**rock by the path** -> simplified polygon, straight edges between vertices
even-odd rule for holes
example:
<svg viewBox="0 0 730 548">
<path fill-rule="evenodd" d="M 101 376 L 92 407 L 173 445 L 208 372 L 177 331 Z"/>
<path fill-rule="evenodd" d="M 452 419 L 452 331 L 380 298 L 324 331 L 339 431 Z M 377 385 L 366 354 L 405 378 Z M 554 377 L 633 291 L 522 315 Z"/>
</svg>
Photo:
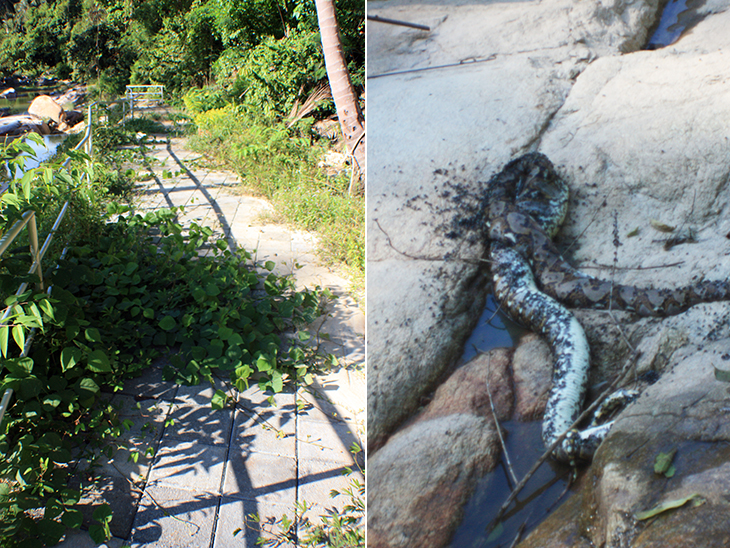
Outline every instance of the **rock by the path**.
<svg viewBox="0 0 730 548">
<path fill-rule="evenodd" d="M 42 135 L 47 135 L 51 134 L 50 128 L 43 120 L 27 115 L 15 115 L 13 116 L 7 116 L 0 119 L 0 136 L 15 136 L 24 134 L 32 131 Z"/>
<path fill-rule="evenodd" d="M 494 405 L 499 419 L 509 418 L 512 406 L 508 369 L 511 350 L 499 349 L 481 356 L 454 372 L 435 394 L 433 399 L 413 423 L 391 437 L 386 445 L 368 459 L 368 547 L 385 547 L 442 546 L 446 544 L 461 516 L 461 508 L 470 495 L 477 480 L 495 466 L 501 452 L 486 388 L 488 379 Z"/>
<path fill-rule="evenodd" d="M 54 98 L 55 102 L 66 109 L 66 105 L 75 106 L 81 103 L 86 98 L 87 86 L 74 86 L 65 91 L 64 93 Z"/>
<path fill-rule="evenodd" d="M 66 113 L 63 108 L 52 98 L 46 95 L 40 95 L 33 100 L 28 109 L 28 113 L 41 119 L 51 121 L 61 130 L 66 129 Z"/>
</svg>

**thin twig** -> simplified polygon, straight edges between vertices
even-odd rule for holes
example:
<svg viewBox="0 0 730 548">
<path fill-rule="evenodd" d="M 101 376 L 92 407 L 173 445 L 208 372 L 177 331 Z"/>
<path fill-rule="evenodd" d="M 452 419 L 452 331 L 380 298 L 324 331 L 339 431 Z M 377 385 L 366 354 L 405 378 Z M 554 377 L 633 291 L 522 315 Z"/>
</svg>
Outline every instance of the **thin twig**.
<svg viewBox="0 0 730 548">
<path fill-rule="evenodd" d="M 507 447 L 502 434 L 500 425 L 498 420 L 497 413 L 492 397 L 489 378 L 491 371 L 491 353 L 487 353 L 487 373 L 486 378 L 487 392 L 497 433 L 500 441 L 508 470 L 511 477 L 513 485 L 517 484 L 518 480 L 512 466 Z"/>
<path fill-rule="evenodd" d="M 509 548 L 515 548 L 520 540 L 521 540 L 522 536 L 527 525 L 527 522 L 530 516 L 528 516 L 519 527 L 514 539 L 510 545 Z"/>
<path fill-rule="evenodd" d="M 562 442 L 569 432 L 575 428 L 589 416 L 601 404 L 603 400 L 615 390 L 617 386 L 623 382 L 624 376 L 629 367 L 636 360 L 636 354 L 632 354 L 622 368 L 619 374 L 612 384 L 587 408 L 583 412 L 566 431 L 561 434 L 546 450 L 529 471 L 512 491 L 506 501 L 504 502 L 492 523 L 497 524 L 506 511 L 509 506 L 515 499 L 541 465 L 549 458 L 554 450 Z"/>
<path fill-rule="evenodd" d="M 400 250 L 394 246 L 388 233 L 381 226 L 377 217 L 374 221 L 380 230 L 385 236 L 387 245 L 397 253 L 404 256 L 415 260 L 434 261 L 442 262 L 446 260 L 443 256 L 439 257 L 415 256 Z M 475 264 L 492 263 L 489 259 L 480 258 L 474 259 L 469 259 L 459 258 L 459 260 L 466 263 Z"/>
<path fill-rule="evenodd" d="M 668 263 L 652 266 L 635 266 L 623 267 L 615 266 L 616 271 L 630 271 L 653 270 L 657 269 L 670 268 L 683 265 L 685 261 L 678 261 L 673 263 Z M 602 270 L 606 270 L 614 268 L 612 265 L 606 265 L 597 263 L 593 265 L 581 265 L 577 268 L 580 270 L 595 269 Z"/>
</svg>

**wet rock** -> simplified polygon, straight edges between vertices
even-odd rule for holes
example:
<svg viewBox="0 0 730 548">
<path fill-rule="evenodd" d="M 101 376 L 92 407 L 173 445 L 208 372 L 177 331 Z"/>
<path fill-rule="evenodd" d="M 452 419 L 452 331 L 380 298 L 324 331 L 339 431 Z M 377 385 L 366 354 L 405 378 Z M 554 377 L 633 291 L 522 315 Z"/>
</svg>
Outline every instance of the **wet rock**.
<svg viewBox="0 0 730 548">
<path fill-rule="evenodd" d="M 621 415 L 606 441 L 600 447 L 581 490 L 544 522 L 519 547 L 526 548 L 537 546 L 571 546 L 576 537 L 585 539 L 593 546 L 646 548 L 664 546 L 724 546 L 730 535 L 730 524 L 719 517 L 730 510 L 727 494 L 730 489 L 730 424 L 727 420 L 727 400 L 729 385 L 714 379 L 712 363 L 726 356 L 727 345 L 716 343 L 702 349 L 686 348 L 678 352 L 671 371 L 667 372 Z M 677 508 L 662 512 L 652 519 L 641 520 L 636 516 L 665 502 L 683 500 L 695 494 L 702 495 Z M 657 455 L 677 451 L 672 461 L 675 471 L 669 476 L 655 472 L 654 466 Z M 573 528 L 559 527 L 566 519 L 575 524 Z"/>
<path fill-rule="evenodd" d="M 512 367 L 514 376 L 515 406 L 515 419 L 522 421 L 542 420 L 551 384 L 553 359 L 549 346 L 535 334 L 527 334 L 521 340 L 515 351 Z"/>
<path fill-rule="evenodd" d="M 42 135 L 48 135 L 52 132 L 49 127 L 43 120 L 27 115 L 16 115 L 4 117 L 0 120 L 0 136 L 15 136 L 24 134 L 32 131 Z"/>
<path fill-rule="evenodd" d="M 508 368 L 511 350 L 498 349 L 481 356 L 455 371 L 435 393 L 432 401 L 415 420 L 390 438 L 387 444 L 369 457 L 368 546 L 381 547 L 444 546 L 460 519 L 462 506 L 471 493 L 476 480 L 494 468 L 500 453 L 498 436 L 495 429 L 486 385 L 488 377 L 493 402 L 499 418 L 504 419 L 510 416 L 512 405 Z"/>
</svg>

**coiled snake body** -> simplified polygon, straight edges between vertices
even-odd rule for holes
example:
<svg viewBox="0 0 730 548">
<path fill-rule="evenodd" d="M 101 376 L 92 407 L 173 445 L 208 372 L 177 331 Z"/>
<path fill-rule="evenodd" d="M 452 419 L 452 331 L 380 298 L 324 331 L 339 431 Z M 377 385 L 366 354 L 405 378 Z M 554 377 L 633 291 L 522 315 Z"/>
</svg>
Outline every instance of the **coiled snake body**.
<svg viewBox="0 0 730 548">
<path fill-rule="evenodd" d="M 602 281 L 579 272 L 564 260 L 552 241 L 566 216 L 568 204 L 568 187 L 555 171 L 547 157 L 538 153 L 530 153 L 510 162 L 488 182 L 487 225 L 494 292 L 500 305 L 513 319 L 545 337 L 554 355 L 553 385 L 550 391 L 543 422 L 543 441 L 548 447 L 570 427 L 580 414 L 587 386 L 589 366 L 589 347 L 583 330 L 578 321 L 560 302 L 574 308 L 626 309 L 642 316 L 665 316 L 677 314 L 699 303 L 730 299 L 730 281 L 707 281 L 674 289 L 645 289 Z M 611 422 L 579 431 L 571 431 L 552 453 L 557 460 L 572 462 L 579 458 L 589 460 L 610 429 Z"/>
</svg>

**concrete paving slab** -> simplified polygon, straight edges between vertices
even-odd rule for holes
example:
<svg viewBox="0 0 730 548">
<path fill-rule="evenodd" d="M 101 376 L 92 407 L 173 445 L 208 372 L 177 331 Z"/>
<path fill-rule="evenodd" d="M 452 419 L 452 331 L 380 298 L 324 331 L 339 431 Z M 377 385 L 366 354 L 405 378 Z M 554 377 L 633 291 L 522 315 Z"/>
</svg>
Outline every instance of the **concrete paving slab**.
<svg viewBox="0 0 730 548">
<path fill-rule="evenodd" d="M 292 508 L 296 499 L 297 473 L 297 464 L 294 456 L 280 456 L 262 453 L 255 453 L 242 449 L 231 447 L 226 469 L 223 494 L 229 497 L 288 505 Z"/>
<path fill-rule="evenodd" d="M 233 409 L 229 407 L 219 410 L 212 409 L 211 400 L 217 389 L 225 389 L 225 385 L 220 381 L 214 387 L 207 384 L 195 386 L 180 386 L 169 416 L 170 422 L 166 428 L 164 434 L 165 440 L 195 440 L 207 445 L 227 445 L 230 440 L 233 417 Z M 235 403 L 237 395 L 229 390 L 224 390 Z"/>
<path fill-rule="evenodd" d="M 147 488 L 141 500 L 134 523 L 129 545 L 133 548 L 139 547 L 152 548 L 200 548 L 209 546 L 213 537 L 213 530 L 220 497 L 206 493 L 198 493 L 162 485 L 152 485 Z"/>
<path fill-rule="evenodd" d="M 243 410 L 237 410 L 233 427 L 233 434 L 231 440 L 231 446 L 243 452 L 251 453 L 255 452 L 281 456 L 290 456 L 295 454 L 296 426 L 295 417 L 288 417 L 282 413 L 270 412 L 256 413 Z"/>
<path fill-rule="evenodd" d="M 299 489 L 298 496 L 300 501 L 304 501 L 313 508 L 307 514 L 311 519 L 324 513 L 327 509 L 336 508 L 341 511 L 350 501 L 348 496 L 344 494 L 345 490 L 351 487 L 349 483 L 349 478 L 356 478 L 362 482 L 364 477 L 353 467 L 349 468 L 341 464 L 325 461 L 308 459 L 303 461 L 300 468 Z M 332 496 L 336 490 L 338 495 Z"/>
<path fill-rule="evenodd" d="M 318 420 L 312 420 L 306 416 L 301 416 L 298 423 L 297 436 L 299 442 L 298 453 L 298 458 L 302 461 L 313 459 L 351 465 L 355 463 L 350 450 L 353 444 L 360 441 L 348 424 L 335 420 L 322 421 Z"/>
<path fill-rule="evenodd" d="M 261 545 L 257 543 L 260 538 L 271 538 L 266 534 L 272 526 L 266 524 L 280 519 L 285 515 L 289 518 L 293 519 L 293 512 L 290 506 L 224 497 L 221 500 L 213 548 L 253 548 Z M 264 531 L 255 520 L 251 519 L 252 514 L 258 515 L 260 519 L 264 521 Z"/>
<path fill-rule="evenodd" d="M 181 441 L 163 436 L 158 454 L 153 463 L 147 488 L 156 484 L 179 489 L 193 489 L 197 492 L 211 493 L 216 494 L 220 493 L 221 486 L 228 448 L 224 446 L 216 446 L 204 444 L 197 441 Z"/>
</svg>

